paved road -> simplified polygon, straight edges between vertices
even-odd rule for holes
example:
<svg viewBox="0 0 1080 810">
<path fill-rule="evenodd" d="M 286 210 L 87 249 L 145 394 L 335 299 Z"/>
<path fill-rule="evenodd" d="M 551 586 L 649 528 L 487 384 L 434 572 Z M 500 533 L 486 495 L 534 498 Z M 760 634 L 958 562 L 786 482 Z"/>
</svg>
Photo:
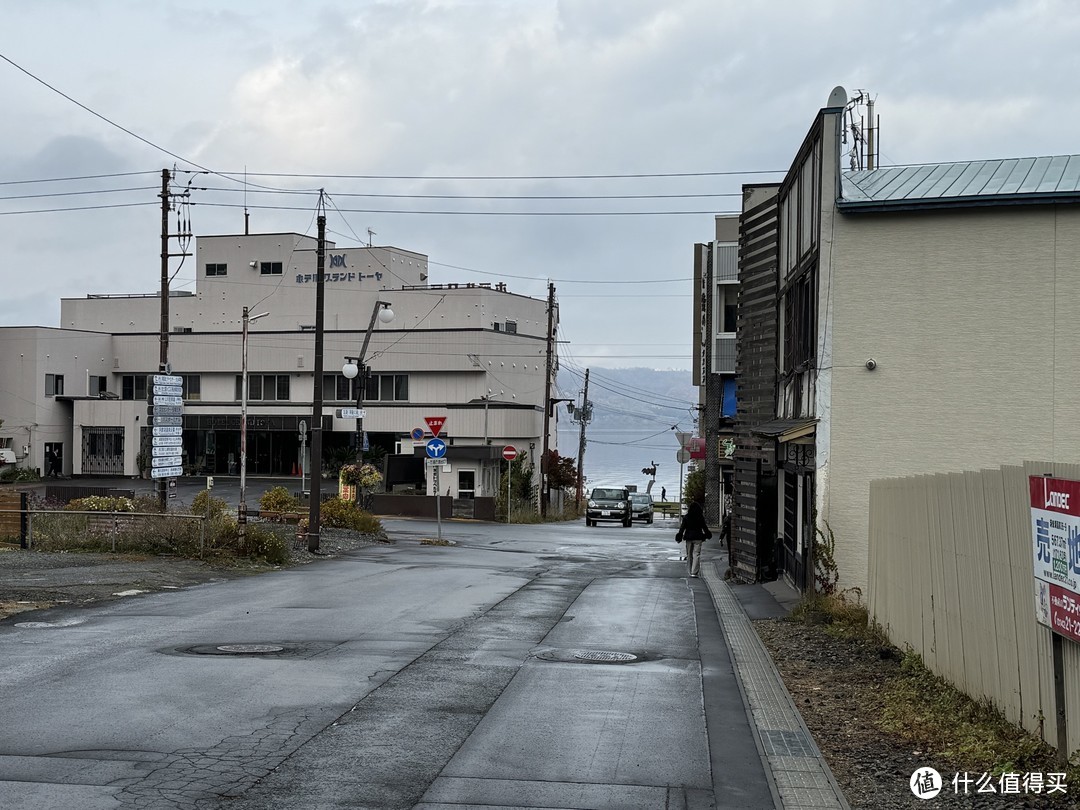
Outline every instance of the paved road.
<svg viewBox="0 0 1080 810">
<path fill-rule="evenodd" d="M 457 546 L 422 546 L 420 539 L 435 535 L 432 522 L 385 520 L 396 545 L 361 549 L 343 558 L 250 579 L 216 584 L 79 611 L 52 611 L 45 626 L 0 625 L 0 807 L 37 808 L 395 808 L 420 807 L 771 808 L 775 804 L 713 604 L 704 581 L 686 578 L 667 522 L 638 526 L 444 524 L 443 534 Z M 281 650 L 226 655 L 219 646 L 261 644 Z"/>
</svg>

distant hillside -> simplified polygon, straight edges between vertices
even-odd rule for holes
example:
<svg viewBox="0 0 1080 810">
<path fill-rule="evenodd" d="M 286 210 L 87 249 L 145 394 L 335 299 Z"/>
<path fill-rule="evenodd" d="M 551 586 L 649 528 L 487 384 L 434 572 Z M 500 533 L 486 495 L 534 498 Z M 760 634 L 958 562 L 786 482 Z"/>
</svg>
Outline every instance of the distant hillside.
<svg viewBox="0 0 1080 810">
<path fill-rule="evenodd" d="M 589 398 L 594 407 L 593 426 L 600 428 L 644 428 L 678 423 L 686 430 L 690 430 L 694 420 L 699 390 L 691 384 L 691 371 L 657 370 L 645 368 L 590 368 Z M 559 371 L 557 380 L 560 397 L 574 397 L 579 404 L 584 383 L 583 374 L 563 368 Z"/>
</svg>

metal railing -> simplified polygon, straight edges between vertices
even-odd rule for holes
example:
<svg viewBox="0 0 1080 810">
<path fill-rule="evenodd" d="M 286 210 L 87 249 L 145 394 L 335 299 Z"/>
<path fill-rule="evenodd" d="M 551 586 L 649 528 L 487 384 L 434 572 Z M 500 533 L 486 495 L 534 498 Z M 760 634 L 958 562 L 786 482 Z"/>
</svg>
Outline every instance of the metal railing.
<svg viewBox="0 0 1080 810">
<path fill-rule="evenodd" d="M 26 534 L 24 547 L 29 550 L 33 548 L 33 541 L 35 516 L 39 519 L 48 515 L 63 516 L 87 516 L 87 528 L 97 533 L 107 534 L 111 539 L 111 551 L 116 553 L 116 542 L 123 529 L 130 528 L 139 518 L 145 521 L 171 519 L 199 521 L 199 556 L 204 554 L 208 516 L 179 513 L 152 513 L 117 511 L 49 509 L 0 509 L 0 513 L 12 513 L 26 516 Z"/>
</svg>

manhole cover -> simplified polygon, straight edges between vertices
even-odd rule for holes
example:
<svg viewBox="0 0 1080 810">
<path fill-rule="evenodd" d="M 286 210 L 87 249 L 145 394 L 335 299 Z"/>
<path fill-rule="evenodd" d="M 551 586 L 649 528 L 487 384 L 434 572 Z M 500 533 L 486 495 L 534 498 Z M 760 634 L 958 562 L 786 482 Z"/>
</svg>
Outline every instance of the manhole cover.
<svg viewBox="0 0 1080 810">
<path fill-rule="evenodd" d="M 228 653 L 250 654 L 253 653 L 271 653 L 280 652 L 286 649 L 282 646 L 267 644 L 228 644 L 217 646 L 217 650 Z"/>
<path fill-rule="evenodd" d="M 623 663 L 637 660 L 638 656 L 629 653 L 605 651 L 593 651 L 587 650 L 574 652 L 573 657 L 578 660 L 594 662 L 613 663 Z"/>
</svg>

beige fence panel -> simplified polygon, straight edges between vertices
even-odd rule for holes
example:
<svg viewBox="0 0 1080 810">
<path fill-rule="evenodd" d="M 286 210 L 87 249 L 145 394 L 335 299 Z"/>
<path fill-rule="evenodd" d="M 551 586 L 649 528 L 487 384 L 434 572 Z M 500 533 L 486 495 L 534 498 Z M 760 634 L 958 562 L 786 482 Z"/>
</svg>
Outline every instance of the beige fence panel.
<svg viewBox="0 0 1080 810">
<path fill-rule="evenodd" d="M 873 481 L 870 486 L 868 604 L 873 618 L 880 623 L 895 644 L 915 650 L 929 668 L 975 698 L 986 698 L 1008 718 L 1056 744 L 1055 704 L 1050 630 L 1036 622 L 1028 475 L 1048 474 L 1080 481 L 1080 466 L 1029 462 L 1022 466 L 1006 466 L 999 469 Z M 1080 748 L 1080 644 L 1065 640 L 1065 673 L 1069 752 Z"/>
</svg>

